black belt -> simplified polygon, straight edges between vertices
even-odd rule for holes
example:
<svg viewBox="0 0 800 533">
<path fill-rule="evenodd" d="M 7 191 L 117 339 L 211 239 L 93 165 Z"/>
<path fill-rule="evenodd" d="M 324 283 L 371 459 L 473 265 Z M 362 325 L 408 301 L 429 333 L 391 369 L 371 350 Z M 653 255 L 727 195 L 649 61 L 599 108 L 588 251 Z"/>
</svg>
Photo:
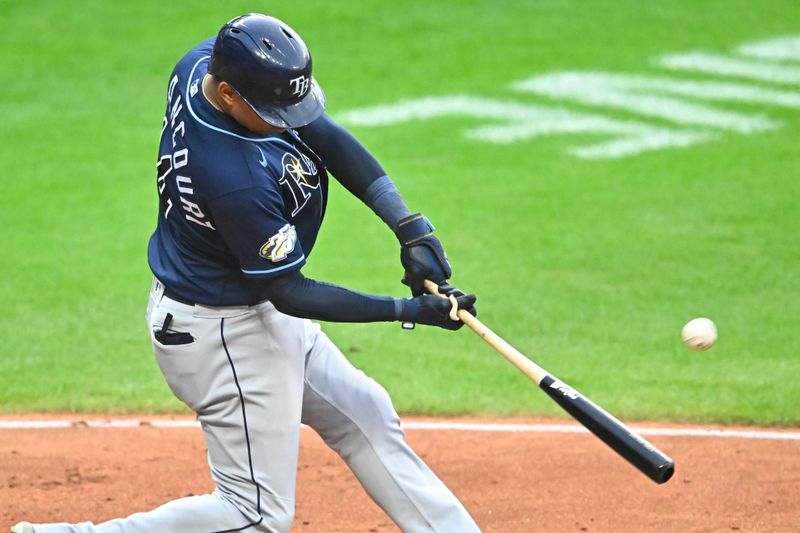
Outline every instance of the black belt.
<svg viewBox="0 0 800 533">
<path fill-rule="evenodd" d="M 168 298 L 175 301 L 189 306 L 193 306 L 197 305 L 197 303 L 180 296 L 170 289 L 164 285 L 164 290 L 163 295 Z M 245 306 L 251 306 L 260 304 L 267 301 L 267 299 L 250 304 L 245 304 L 233 305 L 234 307 Z"/>
<path fill-rule="evenodd" d="M 186 305 L 192 306 L 196 303 L 180 296 L 170 289 L 164 286 L 164 291 L 163 295 L 170 299 Z"/>
</svg>

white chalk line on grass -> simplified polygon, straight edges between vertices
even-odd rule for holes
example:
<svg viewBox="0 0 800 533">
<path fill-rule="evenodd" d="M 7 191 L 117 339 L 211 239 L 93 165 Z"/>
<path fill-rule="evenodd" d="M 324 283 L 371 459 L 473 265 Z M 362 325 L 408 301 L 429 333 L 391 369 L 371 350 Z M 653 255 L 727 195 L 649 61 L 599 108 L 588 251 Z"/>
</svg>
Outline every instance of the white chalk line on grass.
<svg viewBox="0 0 800 533">
<path fill-rule="evenodd" d="M 152 427 L 161 428 L 199 428 L 199 423 L 193 420 L 157 420 L 119 419 L 117 420 L 0 420 L 0 430 L 42 429 L 93 428 L 113 429 L 118 428 Z M 570 424 L 529 424 L 456 422 L 444 421 L 412 421 L 403 422 L 404 429 L 413 430 L 447 430 L 477 432 L 549 433 L 589 433 L 583 426 Z M 655 427 L 634 427 L 630 428 L 644 436 L 732 438 L 762 440 L 779 440 L 800 441 L 800 432 L 783 432 L 760 429 L 718 429 L 695 427 L 661 428 Z"/>
<path fill-rule="evenodd" d="M 781 129 L 785 121 L 767 116 L 760 107 L 773 106 L 795 109 L 800 108 L 800 94 L 794 86 L 800 85 L 800 35 L 786 35 L 760 41 L 744 43 L 729 54 L 710 53 L 702 51 L 664 55 L 653 60 L 655 66 L 669 71 L 670 76 L 607 71 L 559 71 L 541 72 L 512 84 L 515 91 L 536 97 L 579 105 L 582 109 L 524 102 L 501 97 L 488 98 L 475 95 L 456 94 L 425 97 L 343 111 L 336 118 L 354 127 L 394 126 L 408 122 L 448 118 L 469 119 L 462 135 L 467 139 L 502 145 L 557 135 L 580 135 L 588 138 L 567 149 L 568 153 L 585 160 L 622 158 L 649 151 L 686 147 L 720 138 L 725 131 L 748 135 Z M 636 120 L 610 117 L 584 108 L 614 109 L 643 117 Z M 757 105 L 755 110 L 721 108 L 726 103 Z M 722 77 L 724 81 L 707 78 Z"/>
</svg>

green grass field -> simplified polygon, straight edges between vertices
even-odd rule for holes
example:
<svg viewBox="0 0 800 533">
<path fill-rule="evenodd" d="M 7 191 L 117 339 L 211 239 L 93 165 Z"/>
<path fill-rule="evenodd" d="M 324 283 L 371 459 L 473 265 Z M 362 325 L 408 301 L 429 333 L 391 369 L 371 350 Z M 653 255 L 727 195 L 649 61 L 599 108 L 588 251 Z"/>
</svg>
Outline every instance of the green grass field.
<svg viewBox="0 0 800 533">
<path fill-rule="evenodd" d="M 327 93 L 330 113 L 424 97 L 461 94 L 542 105 L 668 127 L 669 120 L 643 117 L 631 112 L 514 93 L 511 82 L 551 71 L 585 70 L 667 75 L 651 62 L 662 54 L 700 50 L 723 55 L 743 43 L 800 33 L 800 7 L 795 1 L 682 1 L 663 3 L 588 1 L 460 1 L 344 2 L 234 1 L 205 6 L 192 2 L 58 2 L 7 0 L 0 2 L 2 66 L 0 178 L 0 412 L 63 411 L 179 411 L 154 362 L 143 318 L 150 278 L 144 251 L 156 217 L 155 160 L 169 71 L 184 52 L 234 16 L 247 11 L 268 12 L 286 20 L 304 37 L 315 58 L 315 75 Z M 767 116 L 781 127 L 750 135 L 722 132 L 713 141 L 608 160 L 579 159 L 568 149 L 604 139 L 597 134 L 553 135 L 501 145 L 464 138 L 464 130 L 483 125 L 477 118 L 449 117 L 382 127 L 350 127 L 383 163 L 412 206 L 431 218 L 454 266 L 454 283 L 478 294 L 480 319 L 543 366 L 621 418 L 798 425 L 800 421 L 800 179 L 800 109 L 739 103 L 708 104 L 723 109 Z M 352 361 L 387 387 L 400 411 L 419 414 L 563 415 L 548 398 L 468 331 L 401 330 L 398 324 L 323 326 Z M 405 296 L 395 239 L 374 214 L 334 185 L 327 220 L 305 274 L 368 292 Z M 681 325 L 694 316 L 710 316 L 719 325 L 720 342 L 709 352 L 692 353 L 680 344 Z M 774 87 L 800 96 L 796 83 Z"/>
</svg>

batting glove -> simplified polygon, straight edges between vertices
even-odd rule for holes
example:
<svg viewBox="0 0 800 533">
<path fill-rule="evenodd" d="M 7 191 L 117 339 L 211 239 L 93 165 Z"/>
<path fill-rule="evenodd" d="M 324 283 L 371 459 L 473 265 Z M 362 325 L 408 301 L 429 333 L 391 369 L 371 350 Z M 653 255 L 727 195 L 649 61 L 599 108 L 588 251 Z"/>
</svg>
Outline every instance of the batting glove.
<svg viewBox="0 0 800 533">
<path fill-rule="evenodd" d="M 401 245 L 400 259 L 405 272 L 402 283 L 410 287 L 414 297 L 424 294 L 424 282 L 427 278 L 439 284 L 451 277 L 452 271 L 446 255 L 438 238 L 432 234 L 434 227 L 420 212 L 401 219 L 395 233 Z"/>
<path fill-rule="evenodd" d="M 435 326 L 450 330 L 459 330 L 463 325 L 463 321 L 451 319 L 452 300 L 430 295 L 423 295 L 403 301 L 402 313 L 400 319 L 404 321 Z M 473 315 L 477 314 L 474 304 L 477 298 L 474 294 L 466 295 L 462 294 L 455 298 L 458 310 L 465 309 Z"/>
</svg>

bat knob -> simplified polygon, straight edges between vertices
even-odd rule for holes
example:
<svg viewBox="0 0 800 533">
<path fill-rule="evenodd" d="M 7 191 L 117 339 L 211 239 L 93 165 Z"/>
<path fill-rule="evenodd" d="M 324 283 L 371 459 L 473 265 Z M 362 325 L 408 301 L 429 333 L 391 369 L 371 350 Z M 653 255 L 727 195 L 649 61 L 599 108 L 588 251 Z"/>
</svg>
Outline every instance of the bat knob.
<svg viewBox="0 0 800 533">
<path fill-rule="evenodd" d="M 665 483 L 673 476 L 674 472 L 674 463 L 670 461 L 658 467 L 655 471 L 651 477 L 657 484 L 661 484 Z"/>
</svg>

